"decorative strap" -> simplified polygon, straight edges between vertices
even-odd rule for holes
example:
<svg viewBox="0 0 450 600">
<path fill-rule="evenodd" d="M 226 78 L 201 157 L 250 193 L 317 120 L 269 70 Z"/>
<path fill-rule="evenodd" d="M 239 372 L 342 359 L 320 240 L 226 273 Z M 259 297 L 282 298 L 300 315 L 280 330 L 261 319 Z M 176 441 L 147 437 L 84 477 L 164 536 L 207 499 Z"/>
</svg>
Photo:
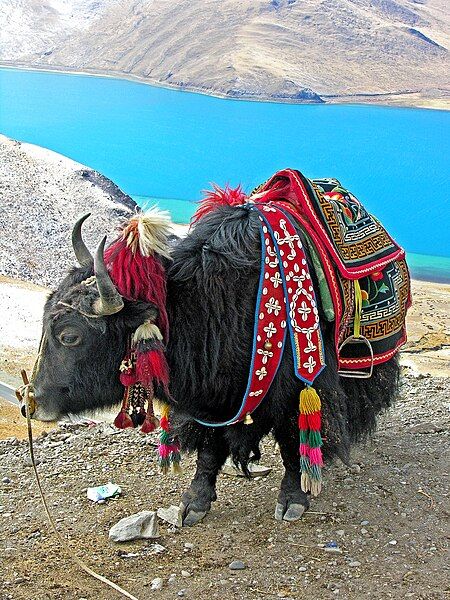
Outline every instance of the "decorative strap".
<svg viewBox="0 0 450 600">
<path fill-rule="evenodd" d="M 305 253 L 301 241 L 293 223 L 277 202 L 271 202 L 267 204 L 249 204 L 249 209 L 257 211 L 261 226 L 261 268 L 255 314 L 252 357 L 247 387 L 238 413 L 227 421 L 216 423 L 197 420 L 201 424 L 212 427 L 219 427 L 237 423 L 243 420 L 247 425 L 252 423 L 251 414 L 259 405 L 266 395 L 278 370 L 282 357 L 287 331 L 289 331 L 294 359 L 296 376 L 307 384 L 311 384 L 325 366 L 323 346 L 321 335 L 316 301 Z"/>
</svg>

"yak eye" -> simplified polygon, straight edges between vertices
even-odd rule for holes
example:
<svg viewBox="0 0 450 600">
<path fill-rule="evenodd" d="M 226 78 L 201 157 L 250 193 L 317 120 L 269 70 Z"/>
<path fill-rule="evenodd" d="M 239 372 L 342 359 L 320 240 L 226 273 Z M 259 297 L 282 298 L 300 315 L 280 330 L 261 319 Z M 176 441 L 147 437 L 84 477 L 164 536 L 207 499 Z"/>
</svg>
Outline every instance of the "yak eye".
<svg viewBox="0 0 450 600">
<path fill-rule="evenodd" d="M 69 346 L 70 347 L 79 345 L 81 341 L 81 337 L 76 333 L 71 331 L 62 331 L 58 336 L 59 341 L 65 346 Z"/>
</svg>

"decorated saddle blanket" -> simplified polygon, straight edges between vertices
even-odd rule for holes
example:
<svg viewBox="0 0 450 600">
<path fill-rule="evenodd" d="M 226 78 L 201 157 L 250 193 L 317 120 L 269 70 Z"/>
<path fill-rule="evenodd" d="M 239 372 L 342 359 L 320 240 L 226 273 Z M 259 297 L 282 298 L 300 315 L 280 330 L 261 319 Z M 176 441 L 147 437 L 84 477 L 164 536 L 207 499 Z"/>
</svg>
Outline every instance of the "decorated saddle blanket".
<svg viewBox="0 0 450 600">
<path fill-rule="evenodd" d="M 319 286 L 318 290 L 327 319 L 335 321 L 335 344 L 341 375 L 369 375 L 373 366 L 389 360 L 406 340 L 405 327 L 406 311 L 410 304 L 410 285 L 404 250 L 392 239 L 378 220 L 366 211 L 361 202 L 335 179 L 309 180 L 296 170 L 287 169 L 277 173 L 247 196 L 238 190 L 216 190 L 200 207 L 193 221 L 214 208 L 219 203 L 246 206 L 257 213 L 261 224 L 261 270 L 255 317 L 252 360 L 247 387 L 238 415 L 225 422 L 205 425 L 220 426 L 236 423 L 246 418 L 251 423 L 251 413 L 264 398 L 278 369 L 286 340 L 289 334 L 297 377 L 310 386 L 325 365 L 325 358 L 320 329 L 315 291 L 298 228 L 305 236 Z"/>
<path fill-rule="evenodd" d="M 341 372 L 355 372 L 389 360 L 406 340 L 405 319 L 407 310 L 411 303 L 409 274 L 405 259 L 405 252 L 390 236 L 379 221 L 365 209 L 361 202 L 335 179 L 309 180 L 297 171 L 288 169 L 279 172 L 253 192 L 249 199 L 259 203 L 274 202 L 281 203 L 301 227 L 311 242 L 312 258 L 316 252 L 320 261 L 317 270 L 319 282 L 323 278 L 325 285 L 319 286 L 324 309 L 331 302 L 328 312 L 335 321 L 335 344 Z M 352 337 L 353 344 L 345 344 Z"/>
</svg>

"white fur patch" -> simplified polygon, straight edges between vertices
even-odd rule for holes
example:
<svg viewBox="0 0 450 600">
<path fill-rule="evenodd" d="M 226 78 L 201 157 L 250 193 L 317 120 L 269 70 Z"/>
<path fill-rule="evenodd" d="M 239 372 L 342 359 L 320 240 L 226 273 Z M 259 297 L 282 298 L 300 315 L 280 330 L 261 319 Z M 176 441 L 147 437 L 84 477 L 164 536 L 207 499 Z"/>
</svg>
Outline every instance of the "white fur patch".
<svg viewBox="0 0 450 600">
<path fill-rule="evenodd" d="M 171 220 L 168 211 L 161 211 L 155 206 L 134 218 L 138 219 L 139 245 L 140 250 L 143 256 L 152 256 L 155 252 L 170 259 L 170 249 L 167 242 L 167 238 L 171 233 Z"/>
</svg>

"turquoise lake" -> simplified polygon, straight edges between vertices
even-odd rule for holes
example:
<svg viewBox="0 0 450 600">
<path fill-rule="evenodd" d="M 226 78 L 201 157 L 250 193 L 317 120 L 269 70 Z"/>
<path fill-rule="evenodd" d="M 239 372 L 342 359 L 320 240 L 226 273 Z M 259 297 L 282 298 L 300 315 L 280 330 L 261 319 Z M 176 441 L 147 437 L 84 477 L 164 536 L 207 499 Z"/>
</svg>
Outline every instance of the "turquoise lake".
<svg viewBox="0 0 450 600">
<path fill-rule="evenodd" d="M 211 183 L 236 185 L 240 183 L 247 192 L 281 168 L 290 167 L 299 169 L 308 177 L 336 177 L 358 197 L 384 224 L 396 240 L 412 254 L 410 263 L 415 276 L 442 281 L 450 281 L 450 204 L 446 181 L 450 171 L 450 112 L 444 111 L 352 105 L 298 105 L 230 100 L 167 89 L 117 79 L 0 68 L 0 133 L 52 149 L 102 172 L 143 205 L 155 199 L 170 210 L 175 221 L 186 222 L 194 211 L 194 202 Z"/>
</svg>

